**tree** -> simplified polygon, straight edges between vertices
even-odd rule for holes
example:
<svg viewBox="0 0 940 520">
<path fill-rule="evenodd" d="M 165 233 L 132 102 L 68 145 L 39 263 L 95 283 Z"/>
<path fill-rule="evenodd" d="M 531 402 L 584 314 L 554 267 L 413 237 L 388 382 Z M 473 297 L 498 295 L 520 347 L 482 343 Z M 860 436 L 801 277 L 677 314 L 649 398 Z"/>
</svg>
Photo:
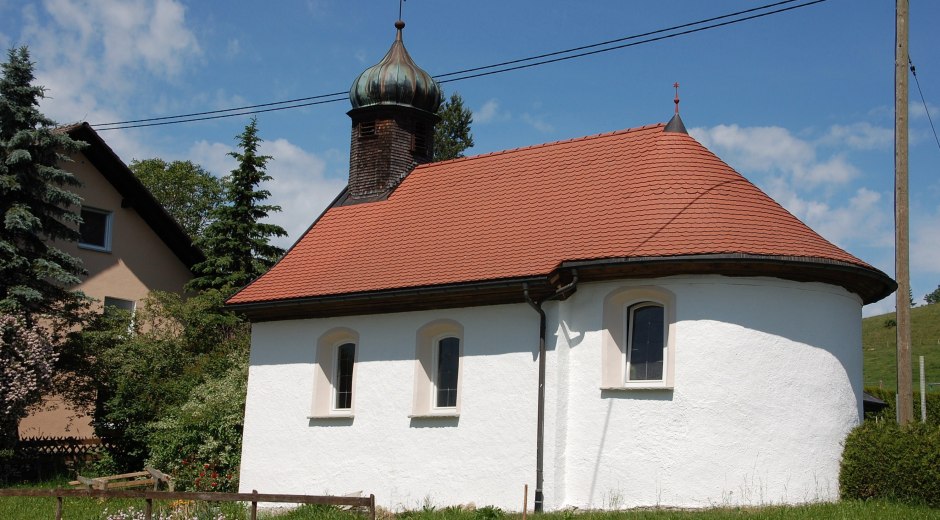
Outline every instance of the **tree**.
<svg viewBox="0 0 940 520">
<path fill-rule="evenodd" d="M 470 126 L 473 120 L 471 111 L 464 107 L 462 97 L 456 92 L 451 95 L 450 99 L 444 102 L 436 113 L 441 119 L 435 127 L 434 155 L 432 160 L 440 161 L 462 157 L 464 151 L 474 145 Z"/>
<path fill-rule="evenodd" d="M 174 161 L 169 163 L 159 158 L 131 161 L 130 169 L 188 234 L 193 239 L 198 238 L 211 221 L 209 216 L 223 201 L 223 182 L 192 161 Z"/>
<path fill-rule="evenodd" d="M 265 171 L 267 162 L 272 157 L 257 154 L 261 140 L 257 133 L 257 120 L 253 118 L 242 133 L 237 138 L 240 151 L 229 153 L 240 163 L 225 180 L 225 203 L 212 212 L 213 221 L 206 229 L 203 235 L 196 243 L 204 252 L 207 259 L 193 267 L 197 276 L 188 284 L 188 288 L 199 290 L 212 288 L 241 287 L 263 273 L 274 264 L 284 251 L 280 248 L 269 243 L 271 237 L 287 236 L 286 230 L 277 225 L 261 222 L 269 213 L 280 211 L 280 206 L 263 204 L 271 192 L 257 188 L 261 183 L 272 179 Z"/>
<path fill-rule="evenodd" d="M 40 99 L 45 98 L 45 88 L 33 85 L 33 65 L 26 46 L 8 51 L 8 61 L 2 65 L 2 77 L 0 81 L 0 233 L 0 312 L 23 314 L 29 326 L 33 314 L 74 318 L 75 307 L 81 300 L 81 294 L 68 289 L 81 281 L 77 278 L 83 271 L 81 261 L 56 247 L 56 241 L 74 241 L 78 239 L 80 197 L 68 189 L 81 184 L 73 175 L 57 166 L 60 162 L 68 160 L 67 154 L 79 151 L 84 144 L 71 139 L 63 132 L 55 131 L 55 123 L 41 114 L 38 108 Z"/>
<path fill-rule="evenodd" d="M 929 304 L 935 304 L 940 303 L 940 284 L 936 289 L 932 292 L 924 296 L 925 301 Z"/>
</svg>

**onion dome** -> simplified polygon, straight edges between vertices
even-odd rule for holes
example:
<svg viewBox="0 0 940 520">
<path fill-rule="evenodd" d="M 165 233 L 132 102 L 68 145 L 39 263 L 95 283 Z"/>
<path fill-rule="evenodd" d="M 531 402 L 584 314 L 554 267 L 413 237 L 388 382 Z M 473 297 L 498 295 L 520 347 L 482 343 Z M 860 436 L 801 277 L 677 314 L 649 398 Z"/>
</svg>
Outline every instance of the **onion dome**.
<svg viewBox="0 0 940 520">
<path fill-rule="evenodd" d="M 409 106 L 435 114 L 442 102 L 442 91 L 437 82 L 425 71 L 416 65 L 406 50 L 402 40 L 402 33 L 405 23 L 400 20 L 395 23 L 397 35 L 390 49 L 381 61 L 361 73 L 352 84 L 349 96 L 353 109 L 376 105 L 400 105 Z"/>
</svg>

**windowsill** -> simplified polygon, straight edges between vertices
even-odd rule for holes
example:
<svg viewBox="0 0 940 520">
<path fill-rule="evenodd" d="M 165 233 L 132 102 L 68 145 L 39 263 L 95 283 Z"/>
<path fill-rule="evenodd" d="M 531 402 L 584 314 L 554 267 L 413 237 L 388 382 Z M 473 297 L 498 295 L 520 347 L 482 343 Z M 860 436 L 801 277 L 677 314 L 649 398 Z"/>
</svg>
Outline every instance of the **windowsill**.
<svg viewBox="0 0 940 520">
<path fill-rule="evenodd" d="M 652 383 L 633 384 L 622 386 L 603 386 L 599 388 L 604 391 L 631 391 L 666 390 L 670 391 L 674 390 L 674 385 L 668 385 L 664 383 L 660 383 L 650 382 Z"/>
<path fill-rule="evenodd" d="M 325 414 L 321 414 L 323 413 L 309 415 L 307 419 L 322 419 L 345 418 L 353 418 L 355 414 L 351 411 L 331 411 Z"/>
<path fill-rule="evenodd" d="M 439 411 L 431 411 L 422 413 L 412 414 L 407 417 L 414 419 L 422 419 L 445 418 L 459 418 L 460 415 L 458 411 L 454 410 L 443 410 Z"/>
<path fill-rule="evenodd" d="M 78 243 L 78 247 L 81 249 L 89 250 L 106 253 L 111 253 L 111 249 L 107 247 L 103 247 L 95 245 L 88 244 Z"/>
</svg>

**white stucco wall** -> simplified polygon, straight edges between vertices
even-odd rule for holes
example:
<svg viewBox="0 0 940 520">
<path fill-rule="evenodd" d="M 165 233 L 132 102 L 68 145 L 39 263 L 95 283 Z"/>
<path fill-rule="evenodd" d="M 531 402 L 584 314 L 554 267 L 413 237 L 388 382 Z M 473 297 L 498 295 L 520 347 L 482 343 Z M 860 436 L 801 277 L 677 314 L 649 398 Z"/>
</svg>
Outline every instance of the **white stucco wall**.
<svg viewBox="0 0 940 520">
<path fill-rule="evenodd" d="M 660 505 L 695 507 L 729 504 L 787 503 L 837 499 L 838 469 L 844 436 L 860 421 L 862 377 L 860 298 L 836 286 L 771 279 L 699 276 L 582 285 L 571 299 L 558 303 L 555 324 L 559 362 L 547 385 L 556 391 L 554 406 L 560 415 L 555 421 L 551 445 L 556 477 L 550 492 L 553 507 L 609 508 Z M 674 390 L 600 390 L 601 315 L 604 296 L 617 288 L 632 285 L 656 285 L 676 294 L 676 369 Z"/>
<path fill-rule="evenodd" d="M 427 501 L 436 505 L 474 502 L 521 509 L 523 485 L 534 476 L 537 363 L 534 356 L 538 341 L 538 315 L 526 305 L 500 306 L 254 324 L 253 329 L 240 487 L 242 491 L 319 494 L 374 493 L 378 504 L 389 509 L 418 509 Z M 416 332 L 421 326 L 438 319 L 455 319 L 464 326 L 460 418 L 411 418 L 415 372 Z M 355 330 L 359 335 L 354 394 L 355 418 L 309 419 L 312 401 L 315 347 L 319 336 L 337 325 Z"/>
<path fill-rule="evenodd" d="M 614 508 L 657 504 L 696 507 L 736 503 L 801 502 L 836 498 L 841 442 L 861 414 L 861 302 L 855 295 L 835 286 L 763 278 L 689 277 L 582 284 L 568 301 L 547 303 L 549 354 L 546 393 L 545 510 L 567 507 Z M 534 499 L 538 315 L 525 304 L 254 324 L 241 475 L 241 491 L 320 494 L 375 493 L 378 504 L 393 509 L 469 503 L 521 510 L 523 484 L 529 484 L 529 507 Z M 602 300 L 611 291 L 628 285 L 656 285 L 676 295 L 676 382 L 673 390 L 601 390 Z M 454 319 L 465 327 L 459 419 L 411 419 L 417 329 L 437 319 Z M 359 333 L 352 419 L 310 419 L 317 337 L 335 327 L 347 327 Z"/>
</svg>

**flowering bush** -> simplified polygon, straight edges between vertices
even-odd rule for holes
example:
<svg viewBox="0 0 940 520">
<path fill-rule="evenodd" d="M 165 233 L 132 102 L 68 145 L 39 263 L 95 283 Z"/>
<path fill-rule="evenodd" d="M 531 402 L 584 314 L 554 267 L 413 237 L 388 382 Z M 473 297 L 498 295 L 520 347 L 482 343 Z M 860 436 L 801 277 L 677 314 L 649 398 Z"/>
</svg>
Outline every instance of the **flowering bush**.
<svg viewBox="0 0 940 520">
<path fill-rule="evenodd" d="M 37 325 L 27 325 L 23 318 L 5 314 L 0 316 L 0 428 L 5 428 L 1 433 L 10 433 L 5 430 L 12 424 L 13 434 L 20 418 L 25 416 L 29 407 L 39 402 L 52 381 L 54 365 L 58 357 L 56 350 L 46 331 Z"/>
<path fill-rule="evenodd" d="M 236 491 L 238 467 L 240 461 L 241 441 L 247 374 L 247 362 L 240 358 L 220 377 L 203 381 L 192 390 L 188 400 L 152 426 L 150 464 L 172 474 L 176 480 L 178 489 L 205 491 Z"/>
<path fill-rule="evenodd" d="M 172 504 L 172 508 L 167 511 L 154 511 L 151 517 L 154 520 L 225 520 L 226 516 L 215 507 L 205 503 L 197 503 L 185 501 L 177 501 Z M 113 512 L 105 511 L 106 516 L 104 520 L 145 520 L 145 512 L 134 507 L 129 507 Z"/>
</svg>

